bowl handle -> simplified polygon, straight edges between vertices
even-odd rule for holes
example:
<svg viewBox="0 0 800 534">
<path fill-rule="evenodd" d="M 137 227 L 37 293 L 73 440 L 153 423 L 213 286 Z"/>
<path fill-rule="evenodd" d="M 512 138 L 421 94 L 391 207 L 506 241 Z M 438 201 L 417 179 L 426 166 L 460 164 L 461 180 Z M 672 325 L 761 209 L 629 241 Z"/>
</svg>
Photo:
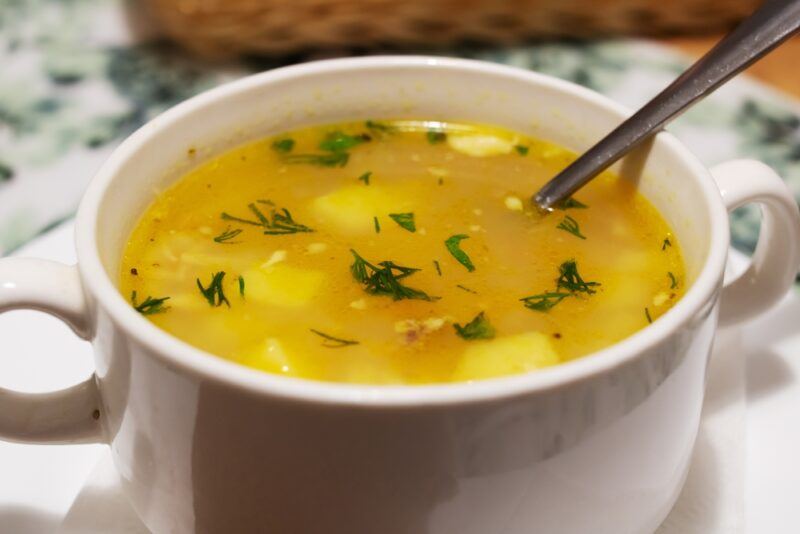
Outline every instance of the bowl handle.
<svg viewBox="0 0 800 534">
<path fill-rule="evenodd" d="M 792 192 L 774 170 L 759 161 L 751 160 L 733 160 L 714 167 L 711 172 L 720 190 L 723 201 L 729 212 L 748 203 L 756 203 L 760 205 L 762 216 L 760 235 L 750 265 L 740 277 L 726 283 L 722 291 L 719 322 L 721 326 L 735 324 L 760 314 L 776 304 L 791 287 L 800 267 L 800 213 Z"/>
<path fill-rule="evenodd" d="M 62 390 L 45 393 L 23 393 L 0 388 L 0 439 L 30 443 L 80 443 L 105 442 L 100 421 L 99 396 L 94 375 L 84 382 Z M 82 339 L 90 339 L 89 316 L 78 273 L 76 267 L 39 259 L 15 258 L 0 259 L 0 313 L 16 309 L 31 309 L 41 311 L 60 318 Z"/>
</svg>

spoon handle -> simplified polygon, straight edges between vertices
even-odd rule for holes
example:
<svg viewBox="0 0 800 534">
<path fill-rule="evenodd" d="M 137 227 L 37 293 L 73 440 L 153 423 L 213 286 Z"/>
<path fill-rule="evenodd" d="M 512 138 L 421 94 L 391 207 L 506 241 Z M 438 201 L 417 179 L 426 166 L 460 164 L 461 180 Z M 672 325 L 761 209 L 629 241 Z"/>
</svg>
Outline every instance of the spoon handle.
<svg viewBox="0 0 800 534">
<path fill-rule="evenodd" d="M 732 77 L 759 59 L 800 30 L 800 0 L 767 0 L 763 5 L 660 93 L 546 184 L 532 199 L 541 209 L 548 209 L 567 198 L 576 191 L 697 101 L 709 94 Z"/>
</svg>

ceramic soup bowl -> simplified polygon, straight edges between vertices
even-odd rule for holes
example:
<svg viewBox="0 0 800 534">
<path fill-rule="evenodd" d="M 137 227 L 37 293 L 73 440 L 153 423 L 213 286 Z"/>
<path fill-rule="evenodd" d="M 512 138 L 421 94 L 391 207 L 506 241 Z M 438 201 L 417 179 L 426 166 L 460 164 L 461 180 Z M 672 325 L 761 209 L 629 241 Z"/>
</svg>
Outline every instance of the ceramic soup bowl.
<svg viewBox="0 0 800 534">
<path fill-rule="evenodd" d="M 732 161 L 709 171 L 671 135 L 664 133 L 616 167 L 623 177 L 633 180 L 668 220 L 684 249 L 689 289 L 683 299 L 651 325 L 615 345 L 575 361 L 532 373 L 469 383 L 420 386 L 369 386 L 326 383 L 268 375 L 200 351 L 162 331 L 138 314 L 116 287 L 121 253 L 133 225 L 154 196 L 192 166 L 186 150 L 197 147 L 194 163 L 259 137 L 316 123 L 389 118 L 455 119 L 495 124 L 553 141 L 580 152 L 625 118 L 626 110 L 589 90 L 539 74 L 489 63 L 429 57 L 375 57 L 315 62 L 267 72 L 224 85 L 176 106 L 137 131 L 116 150 L 89 186 L 78 213 L 76 226 L 78 265 L 70 266 L 34 259 L 0 260 L 0 311 L 30 307 L 58 316 L 95 347 L 96 373 L 83 384 L 49 394 L 22 394 L 0 389 L 0 438 L 33 443 L 108 442 L 129 499 L 146 525 L 156 533 L 395 534 L 579 533 L 620 534 L 652 532 L 666 516 L 681 489 L 698 429 L 709 355 L 718 322 L 729 325 L 765 311 L 788 290 L 800 264 L 800 216 L 789 190 L 772 170 L 755 161 Z M 762 232 L 750 268 L 737 281 L 722 283 L 729 242 L 728 211 L 750 201 L 762 205 Z"/>
</svg>

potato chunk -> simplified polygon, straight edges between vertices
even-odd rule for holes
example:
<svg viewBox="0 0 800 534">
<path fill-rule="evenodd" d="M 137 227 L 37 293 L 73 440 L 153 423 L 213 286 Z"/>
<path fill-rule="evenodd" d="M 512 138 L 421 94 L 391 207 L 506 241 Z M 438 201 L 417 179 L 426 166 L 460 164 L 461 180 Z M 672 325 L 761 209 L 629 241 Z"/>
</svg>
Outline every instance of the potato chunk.
<svg viewBox="0 0 800 534">
<path fill-rule="evenodd" d="M 245 282 L 245 298 L 249 301 L 259 302 L 276 306 L 292 308 L 304 306 L 314 298 L 323 286 L 325 275 L 319 271 L 296 268 L 282 262 L 268 267 L 246 271 L 243 275 Z"/>
<path fill-rule="evenodd" d="M 493 377 L 530 371 L 560 363 L 560 359 L 547 336 L 538 332 L 531 332 L 512 336 L 500 337 L 490 341 L 481 341 L 471 342 L 470 346 L 463 352 L 461 359 L 453 375 L 453 380 L 462 381 Z"/>
<path fill-rule="evenodd" d="M 396 195 L 375 185 L 366 186 L 360 185 L 354 185 L 341 188 L 326 195 L 318 197 L 312 202 L 312 209 L 318 218 L 327 225 L 336 226 L 339 230 L 352 234 L 362 234 L 374 232 L 374 217 L 402 211 L 408 207 L 408 203 L 400 199 Z"/>
<path fill-rule="evenodd" d="M 509 154 L 513 150 L 515 143 L 514 139 L 498 137 L 494 135 L 484 134 L 449 134 L 447 140 L 450 147 L 454 150 L 473 157 L 483 157 Z"/>
</svg>

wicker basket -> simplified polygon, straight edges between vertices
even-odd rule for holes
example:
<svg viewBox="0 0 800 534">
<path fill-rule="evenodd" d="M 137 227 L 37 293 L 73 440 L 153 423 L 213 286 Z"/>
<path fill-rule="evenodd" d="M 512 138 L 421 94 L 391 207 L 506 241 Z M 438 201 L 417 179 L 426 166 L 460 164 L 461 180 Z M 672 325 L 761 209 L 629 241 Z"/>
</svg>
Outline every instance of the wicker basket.
<svg viewBox="0 0 800 534">
<path fill-rule="evenodd" d="M 533 38 L 562 37 L 585 37 L 626 34 L 651 35 L 673 33 L 700 33 L 727 28 L 753 10 L 761 0 L 392 0 L 144 0 L 149 15 L 162 32 L 203 55 L 222 56 L 245 53 L 280 54 L 319 49 L 362 47 L 390 47 L 395 48 L 446 45 L 461 41 L 507 44 Z"/>
</svg>

